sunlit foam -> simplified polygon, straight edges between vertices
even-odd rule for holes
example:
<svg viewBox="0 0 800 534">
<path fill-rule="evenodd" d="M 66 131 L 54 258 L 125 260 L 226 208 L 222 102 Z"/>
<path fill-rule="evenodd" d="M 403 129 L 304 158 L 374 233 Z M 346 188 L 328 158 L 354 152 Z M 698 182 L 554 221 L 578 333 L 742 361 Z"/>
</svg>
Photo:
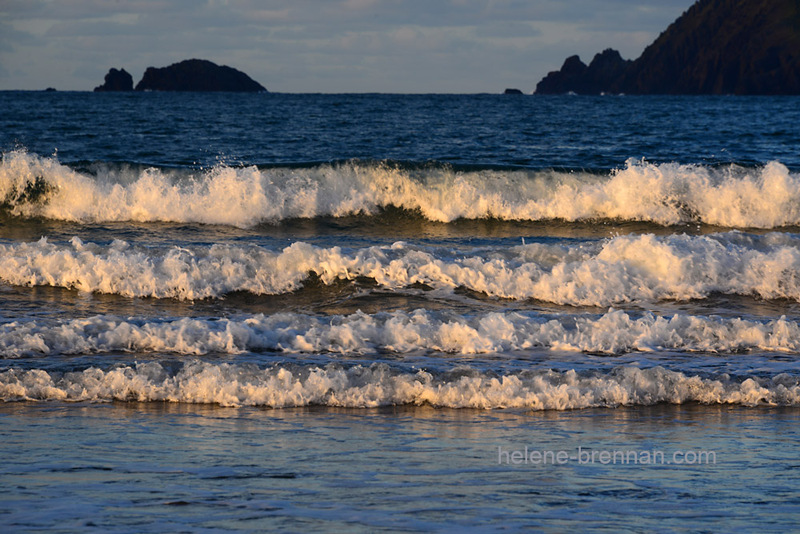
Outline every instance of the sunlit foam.
<svg viewBox="0 0 800 534">
<path fill-rule="evenodd" d="M 800 301 L 800 241 L 788 234 L 748 235 L 736 232 L 702 236 L 676 235 L 626 235 L 595 242 L 572 245 L 530 244 L 489 250 L 464 257 L 403 243 L 349 250 L 297 242 L 279 251 L 256 246 L 217 245 L 188 247 L 141 247 L 117 240 L 107 246 L 73 239 L 68 243 L 55 243 L 43 238 L 36 242 L 0 245 L 0 279 L 14 285 L 45 285 L 126 296 L 186 299 L 218 298 L 232 292 L 247 292 L 258 295 L 281 294 L 296 291 L 312 276 L 324 284 L 367 278 L 384 288 L 395 290 L 418 284 L 447 292 L 461 287 L 493 297 L 512 299 L 535 299 L 559 304 L 609 306 L 619 303 L 703 299 L 714 293 L 745 295 L 768 299 L 784 298 Z"/>
<path fill-rule="evenodd" d="M 764 351 L 800 354 L 800 324 L 784 317 L 767 321 L 685 315 L 660 316 L 649 313 L 637 317 L 620 310 L 611 310 L 599 315 L 568 315 L 546 316 L 517 312 L 496 312 L 467 316 L 418 309 L 414 311 L 368 314 L 361 312 L 345 315 L 319 317 L 295 313 L 262 314 L 220 319 L 188 318 L 156 320 L 102 316 L 57 321 L 44 319 L 11 322 L 0 325 L 0 358 L 9 359 L 47 355 L 82 355 L 104 353 L 170 353 L 187 356 L 265 352 L 284 354 L 378 355 L 389 352 L 397 354 L 437 352 L 441 354 L 463 355 L 531 351 L 570 351 L 616 355 L 634 351 L 643 352 L 666 351 L 718 353 L 744 353 L 748 351 Z"/>
<path fill-rule="evenodd" d="M 73 170 L 54 159 L 19 150 L 5 153 L 0 166 L 0 198 L 9 212 L 20 217 L 44 217 L 58 220 L 103 222 L 114 221 L 162 221 L 233 225 L 243 227 L 295 218 L 373 214 L 391 206 L 416 212 L 431 221 L 448 222 L 463 218 L 535 221 L 558 219 L 568 221 L 603 219 L 652 222 L 665 225 L 695 222 L 721 226 L 770 228 L 800 224 L 800 177 L 776 161 L 752 170 L 733 166 L 722 168 L 667 163 L 658 165 L 633 160 L 606 176 L 577 172 L 510 170 L 457 171 L 444 165 L 410 169 L 387 164 L 354 162 L 302 168 L 215 167 L 201 171 L 105 166 L 92 175 Z"/>
<path fill-rule="evenodd" d="M 428 405 L 450 408 L 560 410 L 627 405 L 680 404 L 686 403 L 800 406 L 800 385 L 797 378 L 782 373 L 771 378 L 713 379 L 691 376 L 661 368 L 619 367 L 608 373 L 579 374 L 574 371 L 523 372 L 499 376 L 468 369 L 449 375 L 434 375 L 426 371 L 402 372 L 383 364 L 345 368 L 336 365 L 301 367 L 276 366 L 265 369 L 247 365 L 217 364 L 199 362 L 189 362 L 173 375 L 156 362 L 107 369 L 91 368 L 79 372 L 56 373 L 40 369 L 0 371 L 0 399 L 7 401 L 20 400 L 177 402 L 245 406 L 287 407 L 317 405 L 361 408 L 391 405 Z"/>
</svg>

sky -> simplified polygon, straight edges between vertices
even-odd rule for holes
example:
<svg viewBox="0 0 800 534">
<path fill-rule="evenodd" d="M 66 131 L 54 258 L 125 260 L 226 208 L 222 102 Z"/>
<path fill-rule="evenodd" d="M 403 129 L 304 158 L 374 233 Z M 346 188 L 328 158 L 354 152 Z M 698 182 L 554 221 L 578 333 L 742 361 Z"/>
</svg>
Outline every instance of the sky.
<svg viewBox="0 0 800 534">
<path fill-rule="evenodd" d="M 190 58 L 205 59 L 241 70 L 273 92 L 306 93 L 380 92 L 385 93 L 498 93 L 513 86 L 529 94 L 548 72 L 559 69 L 567 57 L 578 53 L 587 64 L 595 54 L 607 48 L 618 49 L 625 59 L 634 59 L 695 0 L 0 0 L 0 90 L 40 90 L 51 86 L 59 90 L 92 90 L 112 67 L 126 69 L 137 83 L 148 66 L 162 67 Z"/>
</svg>

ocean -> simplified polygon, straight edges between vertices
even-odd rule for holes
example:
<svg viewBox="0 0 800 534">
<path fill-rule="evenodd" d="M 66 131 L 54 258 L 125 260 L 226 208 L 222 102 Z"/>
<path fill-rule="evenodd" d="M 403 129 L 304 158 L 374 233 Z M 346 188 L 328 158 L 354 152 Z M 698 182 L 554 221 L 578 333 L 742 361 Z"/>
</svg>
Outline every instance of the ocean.
<svg viewBox="0 0 800 534">
<path fill-rule="evenodd" d="M 4 532 L 450 531 L 787 532 L 800 520 L 800 123 L 800 99 L 793 97 L 740 97 L 0 92 L 0 523 Z"/>
</svg>

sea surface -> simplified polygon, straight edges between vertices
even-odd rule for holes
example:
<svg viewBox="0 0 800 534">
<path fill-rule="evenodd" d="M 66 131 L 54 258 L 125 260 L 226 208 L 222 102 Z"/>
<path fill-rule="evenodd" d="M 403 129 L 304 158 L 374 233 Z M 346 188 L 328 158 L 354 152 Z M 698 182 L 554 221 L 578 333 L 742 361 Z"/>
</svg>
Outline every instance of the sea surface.
<svg viewBox="0 0 800 534">
<path fill-rule="evenodd" d="M 451 531 L 786 532 L 798 527 L 800 505 L 800 98 L 463 95 L 352 95 L 0 92 L 0 524 L 3 532 Z"/>
</svg>

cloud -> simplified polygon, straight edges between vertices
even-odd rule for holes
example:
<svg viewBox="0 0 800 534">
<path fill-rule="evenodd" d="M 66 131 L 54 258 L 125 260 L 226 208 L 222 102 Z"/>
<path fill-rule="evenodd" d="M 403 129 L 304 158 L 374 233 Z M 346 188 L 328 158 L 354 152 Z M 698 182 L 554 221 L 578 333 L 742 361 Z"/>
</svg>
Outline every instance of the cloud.
<svg viewBox="0 0 800 534">
<path fill-rule="evenodd" d="M 124 67 L 137 79 L 147 66 L 162 66 L 194 56 L 241 69 L 272 90 L 297 92 L 386 91 L 413 92 L 495 92 L 513 84 L 529 91 L 546 72 L 559 67 L 566 56 L 578 53 L 586 60 L 606 47 L 619 48 L 625 57 L 634 57 L 690 4 L 693 0 L 662 0 L 657 3 L 640 0 L 116 0 L 3 0 L 0 4 L 0 64 L 15 77 L 0 79 L 0 89 L 22 88 L 35 89 L 51 85 L 66 89 L 88 89 L 100 83 L 109 66 Z"/>
</svg>

